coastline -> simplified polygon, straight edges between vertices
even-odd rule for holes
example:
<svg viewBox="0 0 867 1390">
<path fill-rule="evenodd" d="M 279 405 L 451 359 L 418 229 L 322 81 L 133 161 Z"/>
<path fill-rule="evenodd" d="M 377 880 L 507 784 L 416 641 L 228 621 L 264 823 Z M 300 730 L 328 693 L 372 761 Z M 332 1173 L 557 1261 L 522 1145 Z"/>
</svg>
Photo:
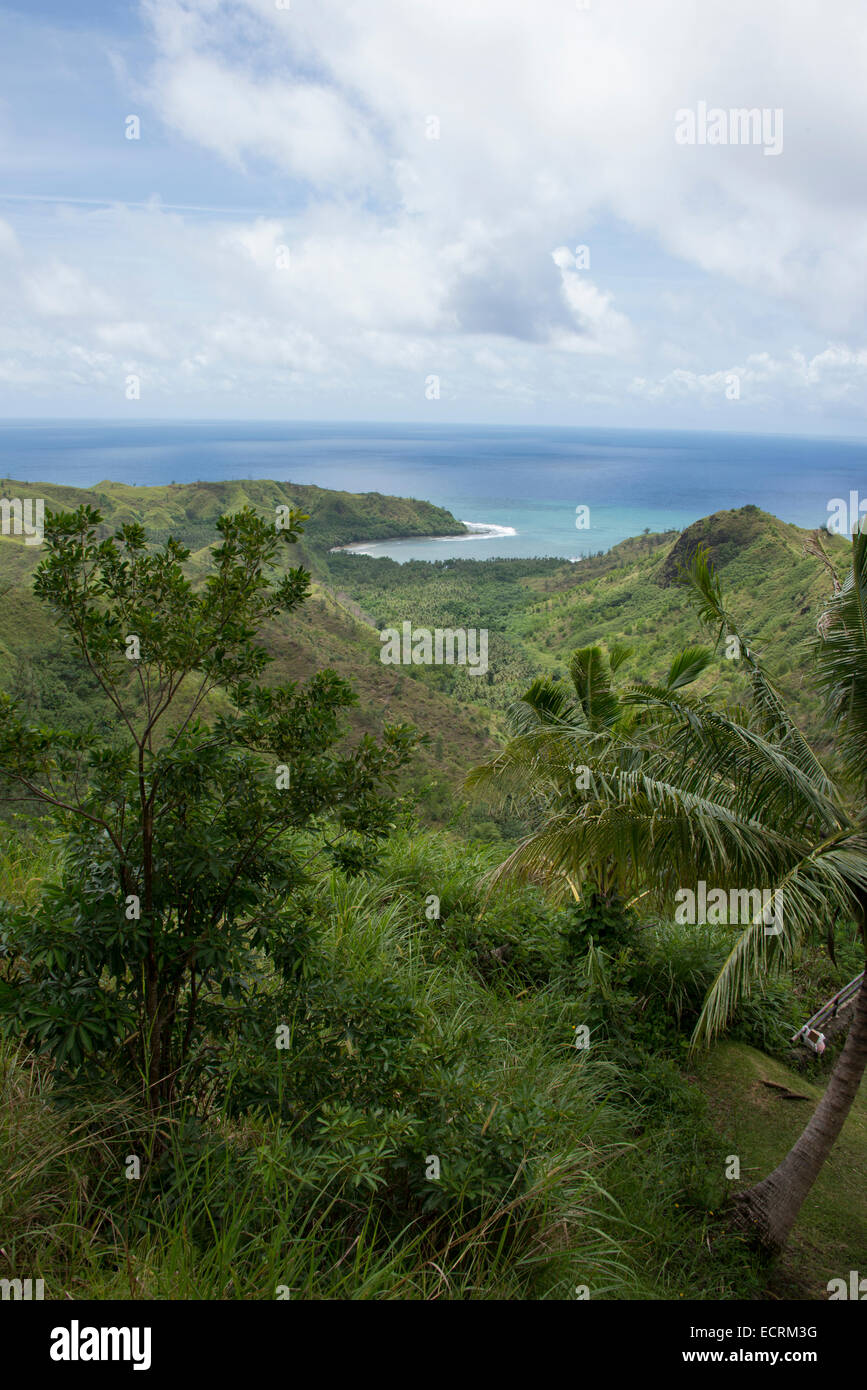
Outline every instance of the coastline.
<svg viewBox="0 0 867 1390">
<path fill-rule="evenodd" d="M 445 535 L 423 535 L 393 536 L 329 547 L 329 553 L 344 551 L 362 553 L 372 547 L 404 542 L 478 540 L 494 539 L 504 535 L 517 535 L 517 529 L 494 524 L 464 522 L 465 531 Z"/>
</svg>

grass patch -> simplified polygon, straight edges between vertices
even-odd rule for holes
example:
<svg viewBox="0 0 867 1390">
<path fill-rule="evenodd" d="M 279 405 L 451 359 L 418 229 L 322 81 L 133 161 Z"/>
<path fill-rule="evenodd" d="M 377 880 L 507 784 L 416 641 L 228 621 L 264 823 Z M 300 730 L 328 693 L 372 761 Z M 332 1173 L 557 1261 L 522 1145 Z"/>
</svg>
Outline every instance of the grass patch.
<svg viewBox="0 0 867 1390">
<path fill-rule="evenodd" d="M 867 1165 L 867 1095 L 862 1087 L 840 1136 L 800 1213 L 788 1246 L 773 1270 L 765 1296 L 781 1298 L 826 1299 L 829 1279 L 848 1276 L 850 1270 L 867 1268 L 867 1190 L 863 1178 Z M 741 1043 L 727 1042 L 716 1048 L 705 1067 L 701 1086 L 709 1100 L 714 1127 L 732 1142 L 729 1151 L 741 1157 L 742 1187 L 765 1177 L 785 1156 L 812 1113 L 824 1090 L 825 1076 L 812 1081 L 773 1058 Z M 763 1084 L 766 1080 L 784 1086 L 809 1100 L 787 1100 L 777 1091 Z"/>
</svg>

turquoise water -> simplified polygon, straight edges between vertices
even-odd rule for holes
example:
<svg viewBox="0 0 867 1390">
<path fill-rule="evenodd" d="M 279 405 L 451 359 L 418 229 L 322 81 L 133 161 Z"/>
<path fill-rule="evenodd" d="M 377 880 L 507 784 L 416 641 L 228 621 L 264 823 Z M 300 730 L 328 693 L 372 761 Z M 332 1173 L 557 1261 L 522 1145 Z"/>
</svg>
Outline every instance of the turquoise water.
<svg viewBox="0 0 867 1390">
<path fill-rule="evenodd" d="M 488 523 L 513 533 L 488 535 L 479 538 L 391 541 L 355 547 L 361 553 L 403 561 L 411 559 L 432 560 L 457 557 L 474 558 L 545 555 L 579 559 L 610 547 L 626 537 L 638 534 L 647 528 L 655 532 L 682 528 L 697 518 L 685 508 L 676 506 L 660 507 L 617 505 L 578 504 L 574 507 L 564 500 L 541 501 L 534 498 L 507 498 L 497 504 L 488 504 L 484 514 L 464 497 L 431 497 L 461 520 L 475 524 Z M 578 505 L 588 505 L 589 527 L 576 527 Z"/>
<path fill-rule="evenodd" d="M 107 479 L 139 485 L 237 478 L 272 478 L 360 492 L 375 491 L 430 500 L 449 509 L 459 520 L 492 524 L 514 533 L 491 538 L 388 542 L 372 549 L 395 559 L 551 555 L 573 558 L 603 550 L 629 535 L 681 527 L 714 511 L 750 503 L 803 526 L 820 526 L 827 520 L 829 499 L 857 490 L 867 499 L 867 441 L 691 432 L 546 428 L 245 422 L 156 422 L 9 421 L 0 423 L 0 474 L 7 478 L 90 486 Z M 575 529 L 578 506 L 589 507 L 589 529 Z"/>
</svg>

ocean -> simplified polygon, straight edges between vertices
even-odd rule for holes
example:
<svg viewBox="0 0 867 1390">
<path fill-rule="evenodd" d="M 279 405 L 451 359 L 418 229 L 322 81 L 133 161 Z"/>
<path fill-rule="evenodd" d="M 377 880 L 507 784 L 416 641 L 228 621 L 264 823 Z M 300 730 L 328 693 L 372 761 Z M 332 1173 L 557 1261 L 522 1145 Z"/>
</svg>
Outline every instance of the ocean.
<svg viewBox="0 0 867 1390">
<path fill-rule="evenodd" d="M 867 505 L 867 441 L 787 436 L 609 429 L 247 422 L 107 422 L 0 421 L 0 473 L 5 478 L 91 486 L 105 479 L 139 485 L 241 478 L 270 478 L 358 492 L 374 491 L 428 500 L 448 509 L 459 519 L 489 529 L 470 539 L 392 541 L 363 547 L 369 554 L 422 559 L 551 556 L 579 559 L 641 532 L 681 528 L 709 513 L 750 503 L 804 527 L 822 526 L 828 519 L 830 500 L 859 489 Z"/>
</svg>

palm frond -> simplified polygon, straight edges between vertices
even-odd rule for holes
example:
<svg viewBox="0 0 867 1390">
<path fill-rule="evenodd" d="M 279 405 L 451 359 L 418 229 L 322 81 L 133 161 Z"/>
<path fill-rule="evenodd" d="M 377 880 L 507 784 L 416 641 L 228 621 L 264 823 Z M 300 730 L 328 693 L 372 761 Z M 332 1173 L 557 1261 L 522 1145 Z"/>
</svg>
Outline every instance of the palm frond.
<svg viewBox="0 0 867 1390">
<path fill-rule="evenodd" d="M 852 565 L 839 593 L 830 597 L 819 625 L 819 634 L 815 644 L 817 660 L 817 682 L 825 697 L 830 718 L 837 724 L 837 747 L 844 763 L 851 775 L 863 781 L 867 772 L 867 533 L 856 532 L 852 545 Z"/>
<path fill-rule="evenodd" d="M 700 619 L 717 629 L 717 647 L 726 634 L 737 639 L 741 659 L 748 668 L 752 691 L 753 704 L 764 733 L 786 747 L 788 758 L 829 796 L 833 794 L 833 784 L 822 764 L 787 709 L 781 693 L 769 676 L 752 644 L 746 639 L 733 616 L 725 607 L 720 582 L 704 546 L 699 545 L 688 564 L 680 568 L 679 581 L 692 590 Z"/>
<path fill-rule="evenodd" d="M 616 674 L 619 668 L 633 653 L 633 648 L 621 643 L 616 643 L 609 649 L 609 664 L 612 674 Z"/>
<path fill-rule="evenodd" d="M 867 845 L 860 839 L 841 832 L 839 836 L 815 849 L 792 867 L 776 886 L 776 892 L 782 900 L 782 930 L 779 935 L 769 935 L 763 919 L 756 920 L 740 934 L 708 992 L 691 1041 L 691 1050 L 710 1043 L 723 1032 L 741 999 L 749 996 L 757 981 L 761 981 L 774 965 L 782 965 L 791 959 L 795 945 L 806 935 L 817 919 L 829 921 L 838 913 L 850 916 L 855 907 L 853 884 L 867 886 Z"/>
<path fill-rule="evenodd" d="M 674 658 L 665 681 L 666 688 L 671 691 L 679 689 L 695 681 L 698 677 L 711 663 L 713 659 L 713 653 L 704 647 L 689 647 L 684 649 Z"/>
<path fill-rule="evenodd" d="M 577 694 L 583 708 L 588 725 L 597 728 L 615 723 L 619 713 L 619 702 L 611 686 L 611 669 L 608 661 L 600 646 L 590 646 L 574 651 L 568 668 Z"/>
</svg>

